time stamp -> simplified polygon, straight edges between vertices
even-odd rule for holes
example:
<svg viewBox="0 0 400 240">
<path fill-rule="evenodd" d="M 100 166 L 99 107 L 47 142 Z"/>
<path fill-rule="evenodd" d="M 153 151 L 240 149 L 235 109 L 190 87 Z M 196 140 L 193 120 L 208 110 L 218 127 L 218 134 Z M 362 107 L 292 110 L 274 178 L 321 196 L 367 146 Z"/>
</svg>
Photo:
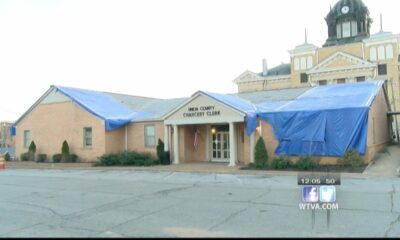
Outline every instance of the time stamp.
<svg viewBox="0 0 400 240">
<path fill-rule="evenodd" d="M 330 185 L 334 186 L 337 185 L 341 185 L 341 181 L 340 176 L 339 174 L 331 174 L 323 175 L 325 174 L 318 175 L 312 174 L 306 175 L 308 174 L 299 174 L 298 177 L 298 185 Z"/>
</svg>

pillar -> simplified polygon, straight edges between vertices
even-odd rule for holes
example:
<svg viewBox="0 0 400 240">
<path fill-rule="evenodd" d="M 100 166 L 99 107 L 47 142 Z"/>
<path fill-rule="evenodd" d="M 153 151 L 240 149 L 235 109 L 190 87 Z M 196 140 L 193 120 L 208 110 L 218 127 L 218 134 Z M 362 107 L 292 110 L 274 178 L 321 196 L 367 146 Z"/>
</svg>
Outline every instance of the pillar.
<svg viewBox="0 0 400 240">
<path fill-rule="evenodd" d="M 236 166 L 236 155 L 235 144 L 235 136 L 234 132 L 235 132 L 234 128 L 234 124 L 235 123 L 231 122 L 229 124 L 229 136 L 230 154 L 230 159 L 229 166 L 232 167 Z"/>
<path fill-rule="evenodd" d="M 255 141 L 255 131 L 253 131 L 253 132 L 250 136 L 250 152 L 249 150 L 250 154 L 250 163 L 254 163 L 254 157 Z"/>
<path fill-rule="evenodd" d="M 174 162 L 172 163 L 176 164 L 179 164 L 180 159 L 179 158 L 179 136 L 178 127 L 177 125 L 173 125 L 173 130 L 174 134 L 173 132 L 174 148 Z"/>
<path fill-rule="evenodd" d="M 165 152 L 169 151 L 169 127 L 168 125 L 164 125 L 164 150 Z"/>
</svg>

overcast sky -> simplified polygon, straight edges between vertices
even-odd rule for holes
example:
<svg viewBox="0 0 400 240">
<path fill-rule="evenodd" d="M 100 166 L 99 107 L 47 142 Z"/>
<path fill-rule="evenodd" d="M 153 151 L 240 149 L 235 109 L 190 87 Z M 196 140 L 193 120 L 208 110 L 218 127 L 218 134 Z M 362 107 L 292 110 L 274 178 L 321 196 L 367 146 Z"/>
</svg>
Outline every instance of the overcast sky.
<svg viewBox="0 0 400 240">
<path fill-rule="evenodd" d="M 67 1 L 55 0 L 0 1 L 0 120 L 16 120 L 52 85 L 58 85 L 160 98 L 188 97 L 198 90 L 203 90 L 221 93 L 237 92 L 237 86 L 231 81 L 246 70 L 261 72 L 262 58 L 266 58 L 270 67 L 290 62 L 289 51 L 304 42 L 304 29 L 307 28 L 309 42 L 321 47 L 327 38 L 327 27 L 324 18 L 337 0 L 142 0 L 122 1 L 112 0 L 71 0 Z M 379 14 L 383 13 L 383 27 L 385 31 L 400 33 L 400 19 L 399 12 L 400 0 L 364 0 L 370 11 L 370 15 L 374 20 L 371 33 L 379 32 Z"/>
</svg>

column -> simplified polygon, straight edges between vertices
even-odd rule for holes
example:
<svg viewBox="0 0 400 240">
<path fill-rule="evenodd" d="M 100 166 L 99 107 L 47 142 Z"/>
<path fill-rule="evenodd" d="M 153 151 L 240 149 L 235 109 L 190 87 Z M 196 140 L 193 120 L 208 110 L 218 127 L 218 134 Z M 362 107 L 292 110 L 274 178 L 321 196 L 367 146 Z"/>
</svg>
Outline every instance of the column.
<svg viewBox="0 0 400 240">
<path fill-rule="evenodd" d="M 173 132 L 174 148 L 174 162 L 172 163 L 176 164 L 179 164 L 179 136 L 178 127 L 177 125 L 173 125 Z"/>
<path fill-rule="evenodd" d="M 205 147 L 205 157 L 206 162 L 210 162 L 210 134 L 209 136 L 210 128 L 208 124 L 205 128 L 206 128 L 205 139 L 206 137 L 205 142 L 206 146 Z"/>
<path fill-rule="evenodd" d="M 255 141 L 255 130 L 250 136 L 250 152 L 249 150 L 250 154 L 250 163 L 254 163 L 254 157 Z"/>
<path fill-rule="evenodd" d="M 234 124 L 235 123 L 231 122 L 229 124 L 229 136 L 230 154 L 230 159 L 229 166 L 232 167 L 236 166 L 236 158 L 235 141 L 235 136 L 234 132 L 235 132 L 234 128 Z"/>
<path fill-rule="evenodd" d="M 166 151 L 164 152 L 169 151 L 169 127 L 168 125 L 164 125 L 164 151 Z"/>
</svg>

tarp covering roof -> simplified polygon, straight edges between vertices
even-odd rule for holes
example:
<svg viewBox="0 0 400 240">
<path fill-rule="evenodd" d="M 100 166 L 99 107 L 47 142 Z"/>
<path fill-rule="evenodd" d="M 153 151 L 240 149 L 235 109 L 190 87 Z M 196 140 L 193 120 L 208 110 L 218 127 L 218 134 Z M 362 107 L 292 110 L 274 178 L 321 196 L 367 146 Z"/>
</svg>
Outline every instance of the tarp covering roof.
<svg viewBox="0 0 400 240">
<path fill-rule="evenodd" d="M 292 101 L 268 102 L 257 104 L 258 112 L 257 116 L 267 121 L 272 125 L 275 135 L 279 142 L 276 152 L 277 154 L 296 155 L 342 156 L 348 149 L 356 149 L 361 155 L 365 154 L 368 128 L 368 116 L 369 108 L 384 83 L 383 81 L 370 81 L 361 83 L 331 85 L 316 87 L 306 92 Z M 254 131 L 256 126 L 250 126 L 250 132 Z"/>
<path fill-rule="evenodd" d="M 145 112 L 136 112 L 126 107 L 107 94 L 101 92 L 81 89 L 65 87 L 57 86 L 53 86 L 56 90 L 62 93 L 67 96 L 73 101 L 89 112 L 102 119 L 105 121 L 106 130 L 110 131 L 118 128 L 137 118 L 141 118 L 147 115 L 151 115 L 151 113 Z"/>
</svg>

